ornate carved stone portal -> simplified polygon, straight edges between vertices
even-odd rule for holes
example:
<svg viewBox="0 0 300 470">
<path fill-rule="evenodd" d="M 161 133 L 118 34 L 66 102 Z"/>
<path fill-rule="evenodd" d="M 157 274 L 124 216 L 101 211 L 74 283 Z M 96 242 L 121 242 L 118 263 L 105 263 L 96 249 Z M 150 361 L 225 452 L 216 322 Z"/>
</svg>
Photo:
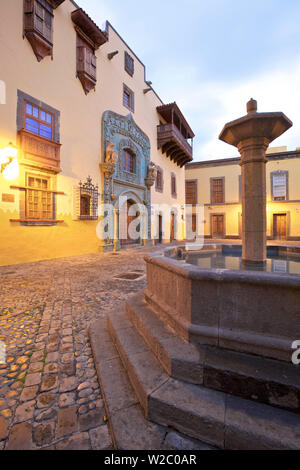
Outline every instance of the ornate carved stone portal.
<svg viewBox="0 0 300 470">
<path fill-rule="evenodd" d="M 139 203 L 143 203 L 147 211 L 148 225 L 148 240 L 151 240 L 151 202 L 150 189 L 154 181 L 153 177 L 155 170 L 155 165 L 150 163 L 150 142 L 148 137 L 136 124 L 131 114 L 123 116 L 111 111 L 106 111 L 103 116 L 103 148 L 102 162 L 100 166 L 103 177 L 103 186 L 102 203 L 113 203 L 115 210 L 115 214 L 118 214 L 119 208 L 120 196 L 129 197 L 132 202 Z M 134 170 L 129 172 L 124 163 L 123 158 L 124 152 L 128 152 L 134 160 Z M 118 219 L 116 215 L 114 222 L 114 239 L 117 236 L 116 224 L 118 224 Z M 114 245 L 118 247 L 120 245 L 114 240 Z"/>
</svg>

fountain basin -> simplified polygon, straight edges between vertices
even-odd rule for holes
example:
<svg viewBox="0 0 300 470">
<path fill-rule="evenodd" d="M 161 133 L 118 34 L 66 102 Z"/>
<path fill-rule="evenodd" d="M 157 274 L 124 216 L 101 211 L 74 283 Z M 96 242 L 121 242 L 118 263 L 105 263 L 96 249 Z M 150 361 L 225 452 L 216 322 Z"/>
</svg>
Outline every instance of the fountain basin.
<svg viewBox="0 0 300 470">
<path fill-rule="evenodd" d="M 210 345 L 225 349 L 258 355 L 290 362 L 293 351 L 291 347 L 293 342 L 300 339 L 300 275 L 287 273 L 239 269 L 200 267 L 189 263 L 189 256 L 196 257 L 195 253 L 187 252 L 183 246 L 145 257 L 147 268 L 147 287 L 145 291 L 146 300 L 164 321 L 171 326 L 180 337 L 194 344 Z M 238 260 L 240 246 L 211 245 L 202 250 L 200 257 L 210 260 L 219 256 L 219 260 L 230 256 Z M 273 260 L 297 263 L 297 257 L 300 253 L 299 247 L 269 247 L 270 266 Z"/>
</svg>

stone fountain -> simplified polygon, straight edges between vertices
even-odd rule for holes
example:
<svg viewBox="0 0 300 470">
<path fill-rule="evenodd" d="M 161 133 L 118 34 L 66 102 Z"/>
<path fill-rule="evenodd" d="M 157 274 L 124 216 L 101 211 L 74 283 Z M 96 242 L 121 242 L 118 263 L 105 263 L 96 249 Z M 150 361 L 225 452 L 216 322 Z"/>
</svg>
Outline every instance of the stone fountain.
<svg viewBox="0 0 300 470">
<path fill-rule="evenodd" d="M 263 113 L 257 113 L 257 102 L 252 99 L 247 103 L 247 115 L 234 121 L 227 123 L 223 129 L 219 137 L 223 141 L 238 148 L 241 155 L 242 193 L 242 259 L 247 263 L 264 263 L 266 260 L 266 170 L 265 166 L 267 161 L 265 153 L 270 143 L 281 135 L 293 125 L 291 121 L 281 112 Z"/>
<path fill-rule="evenodd" d="M 292 343 L 300 338 L 300 275 L 268 272 L 262 268 L 266 260 L 266 209 L 265 152 L 269 143 L 293 125 L 283 113 L 257 113 L 256 101 L 252 100 L 247 105 L 248 115 L 225 125 L 219 138 L 238 147 L 241 154 L 243 197 L 243 262 L 251 267 L 236 269 L 205 268 L 191 264 L 184 246 L 165 250 L 145 257 L 147 268 L 147 286 L 145 290 L 132 296 L 126 303 L 125 312 L 113 311 L 104 319 L 98 320 L 90 326 L 90 339 L 115 448 L 155 450 L 166 449 L 262 449 L 300 449 L 300 369 L 292 363 Z M 200 257 L 218 254 L 223 247 L 212 245 L 201 250 Z"/>
</svg>

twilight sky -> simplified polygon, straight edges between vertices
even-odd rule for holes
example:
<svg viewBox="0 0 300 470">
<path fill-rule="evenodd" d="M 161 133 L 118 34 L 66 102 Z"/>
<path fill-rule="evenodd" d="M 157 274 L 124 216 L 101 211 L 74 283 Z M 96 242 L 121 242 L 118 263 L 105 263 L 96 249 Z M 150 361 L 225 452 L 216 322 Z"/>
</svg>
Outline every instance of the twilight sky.
<svg viewBox="0 0 300 470">
<path fill-rule="evenodd" d="M 300 146 L 300 0 L 153 0 L 143 3 L 139 0 L 78 0 L 79 4 L 101 28 L 107 19 L 111 23 L 146 66 L 148 80 L 154 82 L 152 86 L 165 103 L 176 101 L 196 134 L 194 145 L 194 161 L 205 160 L 237 156 L 238 152 L 235 148 L 219 141 L 218 136 L 226 122 L 246 114 L 246 102 L 252 97 L 258 100 L 258 111 L 283 111 L 294 123 L 294 127 L 270 146 L 286 145 L 290 151 Z"/>
</svg>

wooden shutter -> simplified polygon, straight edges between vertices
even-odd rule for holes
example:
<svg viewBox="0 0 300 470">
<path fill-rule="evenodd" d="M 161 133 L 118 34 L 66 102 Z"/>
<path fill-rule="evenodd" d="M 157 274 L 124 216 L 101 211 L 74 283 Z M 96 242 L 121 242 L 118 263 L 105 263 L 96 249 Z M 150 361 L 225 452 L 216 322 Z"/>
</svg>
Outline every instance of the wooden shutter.
<svg viewBox="0 0 300 470">
<path fill-rule="evenodd" d="M 27 14 L 32 14 L 34 9 L 34 0 L 25 0 L 24 5 L 24 13 Z"/>
<path fill-rule="evenodd" d="M 176 178 L 173 174 L 171 178 L 171 189 L 172 195 L 176 195 Z"/>
<path fill-rule="evenodd" d="M 197 204 L 196 183 L 195 181 L 186 181 L 186 204 Z"/>
<path fill-rule="evenodd" d="M 125 69 L 132 77 L 134 74 L 134 60 L 125 50 Z"/>
<path fill-rule="evenodd" d="M 224 182 L 223 178 L 216 178 L 212 180 L 212 190 L 211 188 L 212 194 L 212 203 L 223 203 L 224 201 Z"/>
</svg>

